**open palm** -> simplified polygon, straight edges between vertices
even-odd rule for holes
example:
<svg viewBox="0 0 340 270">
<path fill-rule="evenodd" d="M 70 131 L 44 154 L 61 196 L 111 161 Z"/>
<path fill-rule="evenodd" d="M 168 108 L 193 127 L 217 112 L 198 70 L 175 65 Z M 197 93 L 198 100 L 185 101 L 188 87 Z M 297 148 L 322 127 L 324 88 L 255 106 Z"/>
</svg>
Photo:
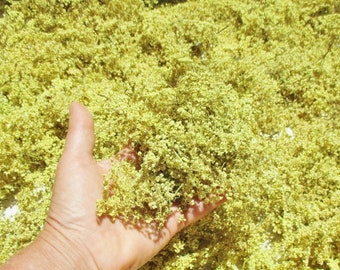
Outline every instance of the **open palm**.
<svg viewBox="0 0 340 270">
<path fill-rule="evenodd" d="M 204 205 L 202 201 L 197 201 L 196 205 L 189 207 L 185 213 L 186 222 L 179 222 L 180 213 L 175 209 L 169 216 L 162 230 L 158 231 L 156 224 L 146 224 L 142 222 L 138 225 L 127 224 L 117 218 L 113 223 L 109 217 L 97 218 L 96 213 L 96 201 L 102 197 L 103 178 L 114 164 L 110 164 L 109 160 L 96 162 L 93 157 L 93 149 L 95 140 L 93 122 L 91 115 L 85 107 L 78 103 L 73 103 L 70 108 L 69 131 L 67 135 L 65 149 L 58 166 L 49 214 L 44 229 L 51 234 L 55 235 L 57 239 L 63 239 L 72 247 L 81 255 L 88 265 L 96 269 L 136 269 L 143 265 L 161 250 L 177 232 L 209 213 L 225 200 L 212 204 Z M 131 148 L 123 151 L 133 151 Z"/>
</svg>

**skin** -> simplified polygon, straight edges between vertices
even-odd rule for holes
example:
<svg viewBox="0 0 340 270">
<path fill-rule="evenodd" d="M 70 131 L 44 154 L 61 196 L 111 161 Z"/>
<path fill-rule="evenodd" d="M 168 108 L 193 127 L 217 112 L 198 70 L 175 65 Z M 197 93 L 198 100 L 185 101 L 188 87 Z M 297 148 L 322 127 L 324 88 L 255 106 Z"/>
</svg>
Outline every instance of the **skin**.
<svg viewBox="0 0 340 270">
<path fill-rule="evenodd" d="M 96 213 L 96 201 L 101 198 L 104 176 L 115 163 L 111 164 L 109 160 L 98 162 L 93 158 L 93 149 L 95 140 L 93 119 L 88 110 L 78 102 L 71 103 L 70 110 L 69 129 L 66 139 L 64 151 L 58 165 L 49 212 L 44 229 L 34 242 L 13 257 L 0 268 L 2 270 L 19 269 L 93 269 L 98 270 L 127 269 L 138 269 L 158 253 L 170 240 L 177 232 L 208 214 L 225 201 L 225 199 L 213 204 L 204 205 L 202 201 L 196 201 L 195 205 L 189 207 L 184 214 L 187 221 L 179 222 L 180 214 L 175 205 L 162 230 L 158 231 L 156 224 L 147 224 L 142 221 L 137 225 L 127 224 L 118 218 L 113 222 L 107 217 L 97 218 Z M 122 155 L 118 153 L 116 157 L 116 162 L 122 159 Z M 130 162 L 135 160 L 130 156 Z M 123 148 L 122 153 L 128 150 Z"/>
</svg>

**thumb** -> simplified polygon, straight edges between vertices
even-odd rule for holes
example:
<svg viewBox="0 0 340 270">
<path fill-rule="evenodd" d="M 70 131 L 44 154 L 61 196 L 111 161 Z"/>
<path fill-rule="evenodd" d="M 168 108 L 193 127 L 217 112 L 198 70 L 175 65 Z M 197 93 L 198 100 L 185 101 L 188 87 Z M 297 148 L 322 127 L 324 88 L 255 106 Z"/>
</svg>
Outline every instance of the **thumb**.
<svg viewBox="0 0 340 270">
<path fill-rule="evenodd" d="M 73 102 L 70 107 L 69 129 L 66 137 L 66 141 L 65 145 L 64 154 L 83 158 L 88 156 L 92 157 L 95 138 L 94 131 L 94 126 L 93 119 L 89 111 L 81 104 L 77 102 Z"/>
</svg>

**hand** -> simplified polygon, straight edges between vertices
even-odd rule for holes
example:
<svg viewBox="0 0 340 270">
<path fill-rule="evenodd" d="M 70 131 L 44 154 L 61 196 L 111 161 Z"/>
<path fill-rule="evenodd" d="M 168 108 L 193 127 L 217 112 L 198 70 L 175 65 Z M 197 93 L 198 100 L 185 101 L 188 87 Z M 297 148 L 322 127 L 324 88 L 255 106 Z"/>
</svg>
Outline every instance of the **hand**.
<svg viewBox="0 0 340 270">
<path fill-rule="evenodd" d="M 197 201 L 195 205 L 188 208 L 184 214 L 186 222 L 179 222 L 180 214 L 174 206 L 174 212 L 170 214 L 162 230 L 158 231 L 157 226 L 141 222 L 138 227 L 134 225 L 128 226 L 118 218 L 113 223 L 109 217 L 103 217 L 99 219 L 96 215 L 96 201 L 102 197 L 103 178 L 114 164 L 110 164 L 109 160 L 98 162 L 93 158 L 93 149 L 95 140 L 93 120 L 87 109 L 79 103 L 73 103 L 70 108 L 69 130 L 66 139 L 65 149 L 58 166 L 53 191 L 52 199 L 44 230 L 30 248 L 11 259 L 4 269 L 20 269 L 18 261 L 23 260 L 25 256 L 39 251 L 45 258 L 41 258 L 40 266 L 46 258 L 48 265 L 43 269 L 95 269 L 99 270 L 126 269 L 137 269 L 147 262 L 161 250 L 177 232 L 201 218 L 223 203 L 224 199 L 217 203 L 205 205 L 201 201 Z M 30 261 L 35 269 L 41 269 L 34 262 L 36 255 L 31 255 Z M 151 237 L 145 234 L 145 230 L 157 237 Z M 29 269 L 26 264 L 24 269 Z"/>
</svg>

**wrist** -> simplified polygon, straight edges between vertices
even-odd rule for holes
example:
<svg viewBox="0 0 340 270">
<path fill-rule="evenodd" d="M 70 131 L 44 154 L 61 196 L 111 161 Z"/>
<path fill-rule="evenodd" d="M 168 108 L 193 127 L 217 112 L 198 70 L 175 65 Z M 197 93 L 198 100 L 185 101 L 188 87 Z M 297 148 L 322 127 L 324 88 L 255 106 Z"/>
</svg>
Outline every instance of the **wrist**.
<svg viewBox="0 0 340 270">
<path fill-rule="evenodd" d="M 1 267 L 1 270 L 19 270 L 23 269 L 28 270 L 32 269 L 37 270 L 43 269 L 60 270 L 74 270 L 79 269 L 83 270 L 94 269 L 98 270 L 90 255 L 88 254 L 84 254 L 83 250 L 75 243 L 59 232 L 55 232 L 45 228 L 35 240 L 35 241 L 21 251 Z"/>
<path fill-rule="evenodd" d="M 90 253 L 81 242 L 76 240 L 77 238 L 66 234 L 53 228 L 46 224 L 44 231 L 38 236 L 36 245 L 39 249 L 44 250 L 44 256 L 49 263 L 49 267 L 44 269 L 63 270 L 98 270 Z"/>
</svg>

